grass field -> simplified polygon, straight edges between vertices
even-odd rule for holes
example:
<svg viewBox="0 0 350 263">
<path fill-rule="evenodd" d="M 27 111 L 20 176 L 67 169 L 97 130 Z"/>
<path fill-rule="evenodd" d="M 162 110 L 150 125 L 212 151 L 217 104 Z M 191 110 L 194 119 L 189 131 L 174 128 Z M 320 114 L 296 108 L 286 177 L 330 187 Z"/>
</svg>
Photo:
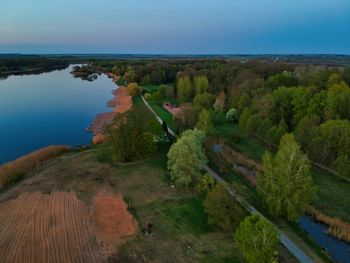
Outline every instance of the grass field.
<svg viewBox="0 0 350 263">
<path fill-rule="evenodd" d="M 311 174 L 318 189 L 316 196 L 312 203 L 316 208 L 328 215 L 336 217 L 345 221 L 350 222 L 350 184 L 340 179 L 339 179 L 328 173 L 315 168 L 312 168 Z M 247 156 L 249 158 L 261 162 L 261 157 L 266 148 L 257 140 L 239 132 L 238 125 L 227 124 L 216 127 L 216 132 L 219 136 L 223 137 L 228 144 L 236 150 Z M 240 138 L 238 141 L 231 139 L 234 134 L 239 134 Z M 343 198 L 339 198 L 340 195 Z"/>
<path fill-rule="evenodd" d="M 207 223 L 207 218 L 202 205 L 203 197 L 195 195 L 191 192 L 171 187 L 168 172 L 166 168 L 166 158 L 167 146 L 151 159 L 127 164 L 111 165 L 107 163 L 98 162 L 96 158 L 96 149 L 82 151 L 64 155 L 47 163 L 31 172 L 26 178 L 0 195 L 0 203 L 19 197 L 23 192 L 48 193 L 55 191 L 76 193 L 77 197 L 88 207 L 92 207 L 95 196 L 101 191 L 105 191 L 116 196 L 122 195 L 128 206 L 138 223 L 139 233 L 119 248 L 117 256 L 111 256 L 108 262 L 242 262 L 242 258 L 232 238 L 232 233 L 225 233 L 212 228 Z M 151 235 L 146 235 L 144 231 L 145 227 L 148 223 L 152 223 L 154 227 Z M 54 216 L 51 220 L 60 220 Z M 57 246 L 64 245 L 58 241 Z"/>
<path fill-rule="evenodd" d="M 118 166 L 118 176 L 112 178 L 112 184 L 122 191 L 131 208 L 131 211 L 138 220 L 140 229 L 144 229 L 148 223 L 153 223 L 154 232 L 149 236 L 141 232 L 138 237 L 127 242 L 121 249 L 115 262 L 241 262 L 242 258 L 233 241 L 232 233 L 225 233 L 214 229 L 207 224 L 207 218 L 202 205 L 202 197 L 195 195 L 189 191 L 185 191 L 171 187 L 165 164 L 164 154 L 163 154 L 149 160 L 132 164 Z"/>
<path fill-rule="evenodd" d="M 168 127 L 172 129 L 172 130 L 176 132 L 177 131 L 177 127 L 173 119 L 173 116 L 166 110 L 153 101 L 148 101 L 149 104 L 152 108 L 160 117 L 163 120 L 167 123 Z"/>
</svg>

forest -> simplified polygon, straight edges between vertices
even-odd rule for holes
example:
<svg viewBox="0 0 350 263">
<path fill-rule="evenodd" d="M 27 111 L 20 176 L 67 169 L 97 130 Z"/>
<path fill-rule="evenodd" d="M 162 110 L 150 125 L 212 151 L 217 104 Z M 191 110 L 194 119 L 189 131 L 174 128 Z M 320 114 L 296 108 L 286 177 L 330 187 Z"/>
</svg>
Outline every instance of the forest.
<svg viewBox="0 0 350 263">
<path fill-rule="evenodd" d="M 179 59 L 156 60 L 97 60 L 85 67 L 90 72 L 111 74 L 118 85 L 125 86 L 133 98 L 134 108 L 131 112 L 116 119 L 107 131 L 112 143 L 109 152 L 102 152 L 101 156 L 109 156 L 110 162 L 128 162 L 150 157 L 156 148 L 151 134 L 157 134 L 156 142 L 163 139 L 152 128 L 144 125 L 150 118 L 136 120 L 134 113 L 142 103 L 141 98 L 147 101 L 152 109 L 168 126 L 179 135 L 170 148 L 167 155 L 167 165 L 171 181 L 178 187 L 199 193 L 205 193 L 204 209 L 208 217 L 208 224 L 217 226 L 225 231 L 235 231 L 235 241 L 248 262 L 270 262 L 276 259 L 277 241 L 275 227 L 254 214 L 249 218 L 240 204 L 234 202 L 206 171 L 207 164 L 217 170 L 238 191 L 276 224 L 284 219 L 293 228 L 305 214 L 328 227 L 328 234 L 340 240 L 350 242 L 349 222 L 350 218 L 349 195 L 350 167 L 350 68 L 345 66 L 300 64 L 276 61 L 220 59 Z M 260 252 L 249 251 L 253 241 L 260 242 L 266 238 L 271 238 L 274 244 L 263 244 Z M 259 229 L 269 236 L 260 236 L 254 241 L 246 237 Z M 321 257 L 327 261 L 327 256 L 320 252 Z M 243 180 L 235 178 L 235 174 L 241 175 Z M 266 251 L 266 258 L 260 259 Z M 124 145 L 132 145 L 130 149 Z"/>
<path fill-rule="evenodd" d="M 333 170 L 340 175 L 349 178 L 350 168 L 350 68 L 318 65 L 297 65 L 285 63 L 264 63 L 257 61 L 214 60 L 141 61 L 101 62 L 94 64 L 99 71 L 108 68 L 115 74 L 123 77 L 118 81 L 122 84 L 136 82 L 143 86 L 166 84 L 171 85 L 171 89 L 160 86 L 153 96 L 160 104 L 166 100 L 174 102 L 178 105 L 186 105 L 183 115 L 182 120 L 178 122 L 179 129 L 194 128 L 199 118 L 201 110 L 205 109 L 211 112 L 213 120 L 217 122 L 224 119 L 223 114 L 233 109 L 237 112 L 239 126 L 241 130 L 273 146 L 277 145 L 284 133 L 293 133 L 297 141 L 308 155 L 314 162 Z"/>
</svg>

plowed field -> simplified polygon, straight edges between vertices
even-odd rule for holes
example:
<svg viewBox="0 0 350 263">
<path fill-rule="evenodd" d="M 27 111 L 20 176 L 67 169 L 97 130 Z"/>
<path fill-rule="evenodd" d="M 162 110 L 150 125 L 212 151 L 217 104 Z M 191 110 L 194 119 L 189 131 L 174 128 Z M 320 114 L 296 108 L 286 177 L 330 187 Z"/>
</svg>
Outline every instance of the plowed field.
<svg viewBox="0 0 350 263">
<path fill-rule="evenodd" d="M 23 195 L 16 199 L 0 203 L 0 262 L 7 263 L 29 263 L 82 262 L 86 263 L 93 262 L 103 262 L 98 246 L 94 238 L 94 234 L 90 226 L 88 209 L 83 202 L 78 199 L 75 193 L 58 192 L 54 192 L 50 194 L 33 193 Z"/>
</svg>

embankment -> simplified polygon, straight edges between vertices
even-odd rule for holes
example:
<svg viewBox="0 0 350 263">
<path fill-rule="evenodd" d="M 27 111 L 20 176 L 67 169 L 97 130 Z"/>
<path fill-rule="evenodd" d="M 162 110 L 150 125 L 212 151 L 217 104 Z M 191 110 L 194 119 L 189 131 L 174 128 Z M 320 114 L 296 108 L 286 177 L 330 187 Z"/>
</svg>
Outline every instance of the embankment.
<svg viewBox="0 0 350 263">
<path fill-rule="evenodd" d="M 28 154 L 17 159 L 4 164 L 0 166 L 0 190 L 1 190 L 8 186 L 17 181 L 27 173 L 44 162 L 50 159 L 58 156 L 71 150 L 71 147 L 67 146 L 49 146 L 44 148 L 43 148 Z"/>
</svg>

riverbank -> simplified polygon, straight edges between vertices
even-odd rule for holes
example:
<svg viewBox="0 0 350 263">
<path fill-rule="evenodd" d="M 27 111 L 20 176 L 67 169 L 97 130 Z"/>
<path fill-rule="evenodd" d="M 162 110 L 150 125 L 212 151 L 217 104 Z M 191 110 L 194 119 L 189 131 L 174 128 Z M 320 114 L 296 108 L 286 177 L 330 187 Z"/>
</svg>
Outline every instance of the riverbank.
<svg viewBox="0 0 350 263">
<path fill-rule="evenodd" d="M 98 114 L 88 129 L 90 131 L 93 133 L 93 138 L 92 140 L 93 144 L 98 144 L 103 142 L 109 137 L 104 134 L 104 130 L 107 125 L 111 123 L 117 114 L 126 112 L 131 108 L 133 104 L 132 100 L 132 96 L 130 96 L 125 86 L 120 86 L 112 92 L 114 96 L 112 99 L 107 102 L 108 107 L 114 108 L 112 112 L 107 112 Z M 120 79 L 112 73 L 108 73 L 107 76 L 113 79 L 114 82 Z"/>
</svg>

